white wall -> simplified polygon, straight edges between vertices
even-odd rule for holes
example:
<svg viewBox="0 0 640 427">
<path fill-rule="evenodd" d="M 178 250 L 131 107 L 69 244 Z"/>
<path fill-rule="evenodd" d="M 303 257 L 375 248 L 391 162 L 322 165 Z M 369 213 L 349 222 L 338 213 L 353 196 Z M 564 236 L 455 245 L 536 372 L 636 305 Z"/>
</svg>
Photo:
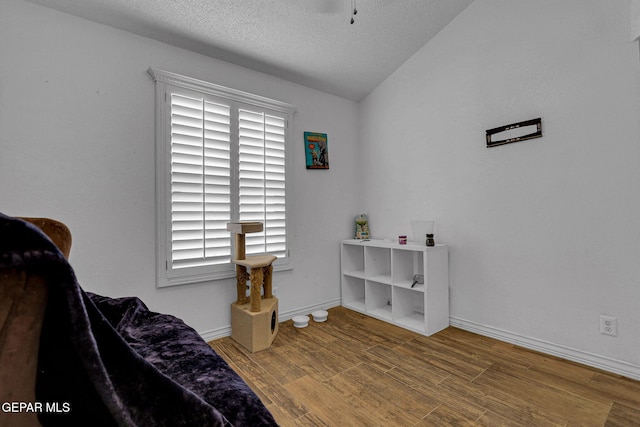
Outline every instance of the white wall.
<svg viewBox="0 0 640 427">
<path fill-rule="evenodd" d="M 84 289 L 110 296 L 137 295 L 154 310 L 176 314 L 204 335 L 227 330 L 230 322 L 229 304 L 235 300 L 235 280 L 157 290 L 155 282 L 155 229 L 154 84 L 146 70 L 152 66 L 297 105 L 293 135 L 293 174 L 289 194 L 293 199 L 293 271 L 274 273 L 274 286 L 278 288 L 281 316 L 311 307 L 339 304 L 339 240 L 352 235 L 352 219 L 359 209 L 355 199 L 356 132 L 357 104 L 352 102 L 158 42 L 18 0 L 0 1 L 0 177 L 0 211 L 9 215 L 50 216 L 70 225 L 74 240 L 70 259 Z M 328 132 L 330 171 L 306 171 L 302 138 L 304 131 Z"/>
<path fill-rule="evenodd" d="M 381 237 L 410 233 L 409 220 L 417 218 L 435 218 L 435 240 L 450 245 L 450 285 L 452 322 L 468 328 L 595 364 L 601 363 L 640 377 L 640 148 L 640 70 L 637 44 L 629 40 L 629 3 L 576 0 L 553 1 L 477 0 L 362 102 L 360 121 L 366 204 L 373 233 Z M 486 149 L 485 129 L 538 117 L 543 117 L 543 138 Z M 618 317 L 618 337 L 599 334 L 599 317 L 602 313 Z"/>
</svg>

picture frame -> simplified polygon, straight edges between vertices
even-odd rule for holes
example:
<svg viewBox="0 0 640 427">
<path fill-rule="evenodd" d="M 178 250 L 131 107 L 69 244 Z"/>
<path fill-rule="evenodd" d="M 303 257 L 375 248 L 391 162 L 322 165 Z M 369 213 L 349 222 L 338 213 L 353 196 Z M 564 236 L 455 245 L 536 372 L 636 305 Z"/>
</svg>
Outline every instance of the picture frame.
<svg viewBox="0 0 640 427">
<path fill-rule="evenodd" d="M 312 132 L 304 132 L 305 155 L 306 165 L 306 169 L 329 169 L 328 144 L 328 137 L 326 133 Z"/>
</svg>

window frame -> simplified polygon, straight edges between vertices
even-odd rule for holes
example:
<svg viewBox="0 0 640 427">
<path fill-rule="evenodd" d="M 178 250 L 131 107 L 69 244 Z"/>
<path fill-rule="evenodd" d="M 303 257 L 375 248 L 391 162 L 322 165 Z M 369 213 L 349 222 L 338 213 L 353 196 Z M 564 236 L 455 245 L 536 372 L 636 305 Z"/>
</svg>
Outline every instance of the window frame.
<svg viewBox="0 0 640 427">
<path fill-rule="evenodd" d="M 275 271 L 288 270 L 293 268 L 291 231 L 293 223 L 291 205 L 292 191 L 291 187 L 292 127 L 292 118 L 296 108 L 290 104 L 170 72 L 149 67 L 148 73 L 155 82 L 155 103 L 156 195 L 156 284 L 158 288 L 213 281 L 235 277 L 235 265 L 230 262 L 224 264 L 174 269 L 170 267 L 171 253 L 171 105 L 169 99 L 172 92 L 185 93 L 190 92 L 229 104 L 231 108 L 231 203 L 232 221 L 237 221 L 239 212 L 238 199 L 238 185 L 237 150 L 232 149 L 238 142 L 237 116 L 239 108 L 246 106 L 266 112 L 274 112 L 286 119 L 285 136 L 285 170 L 286 194 L 285 198 L 287 257 L 278 259 L 273 265 Z M 234 240 L 230 233 L 229 238 L 232 255 L 234 251 Z"/>
</svg>

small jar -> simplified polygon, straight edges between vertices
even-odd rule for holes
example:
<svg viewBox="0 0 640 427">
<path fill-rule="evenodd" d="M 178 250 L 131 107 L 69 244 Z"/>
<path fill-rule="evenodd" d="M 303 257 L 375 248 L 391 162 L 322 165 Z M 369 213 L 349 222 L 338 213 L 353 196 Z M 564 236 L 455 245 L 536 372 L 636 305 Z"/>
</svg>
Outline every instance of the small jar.
<svg viewBox="0 0 640 427">
<path fill-rule="evenodd" d="M 426 246 L 435 246 L 434 235 L 432 234 L 426 234 Z"/>
<path fill-rule="evenodd" d="M 406 235 L 403 235 L 399 236 L 399 244 L 404 245 L 408 244 L 407 243 L 407 237 Z"/>
</svg>

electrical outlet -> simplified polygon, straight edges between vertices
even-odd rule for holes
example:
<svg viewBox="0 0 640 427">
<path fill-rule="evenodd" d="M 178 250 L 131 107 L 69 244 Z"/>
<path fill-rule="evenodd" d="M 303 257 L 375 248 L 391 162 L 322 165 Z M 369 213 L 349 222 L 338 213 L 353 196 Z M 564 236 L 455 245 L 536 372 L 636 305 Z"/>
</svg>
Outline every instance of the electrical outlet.
<svg viewBox="0 0 640 427">
<path fill-rule="evenodd" d="M 606 335 L 617 336 L 617 320 L 615 317 L 604 315 L 600 315 L 600 333 Z"/>
</svg>

